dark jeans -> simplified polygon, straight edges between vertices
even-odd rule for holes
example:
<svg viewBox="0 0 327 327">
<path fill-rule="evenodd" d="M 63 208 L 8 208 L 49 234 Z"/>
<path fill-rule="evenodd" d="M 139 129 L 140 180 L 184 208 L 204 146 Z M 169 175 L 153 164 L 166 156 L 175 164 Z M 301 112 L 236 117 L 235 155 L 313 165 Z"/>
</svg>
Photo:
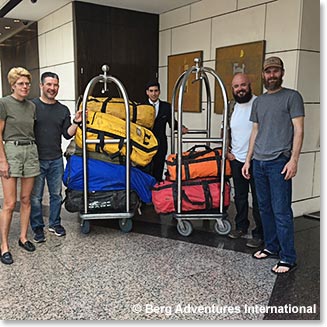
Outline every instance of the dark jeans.
<svg viewBox="0 0 327 327">
<path fill-rule="evenodd" d="M 293 264 L 296 262 L 296 254 L 294 246 L 294 233 L 293 214 L 291 206 L 292 202 L 292 184 L 291 180 L 285 180 L 284 175 L 280 173 L 289 159 L 282 155 L 275 160 L 263 161 L 253 160 L 253 170 L 257 192 L 258 201 L 263 225 L 264 233 L 265 248 L 271 252 L 279 254 L 281 261 Z"/>
<path fill-rule="evenodd" d="M 45 181 L 46 179 L 48 187 L 50 198 L 50 203 L 49 226 L 55 226 L 60 225 L 61 221 L 60 215 L 62 203 L 62 180 L 64 169 L 63 163 L 63 159 L 61 158 L 54 160 L 40 160 L 40 166 L 41 174 L 35 178 L 34 186 L 31 197 L 31 211 L 30 222 L 33 232 L 37 228 L 42 228 L 46 225 L 44 225 L 42 209 L 42 200 L 44 191 Z"/>
<path fill-rule="evenodd" d="M 244 164 L 240 161 L 234 160 L 230 161 L 231 165 L 233 181 L 235 193 L 234 199 L 237 213 L 235 218 L 236 228 L 237 230 L 241 230 L 245 233 L 247 233 L 250 223 L 248 217 L 249 203 L 248 199 L 249 191 L 250 186 L 251 188 L 252 197 L 253 217 L 256 226 L 254 230 L 252 230 L 252 237 L 257 238 L 263 239 L 263 232 L 261 220 L 258 205 L 255 186 L 254 181 L 252 174 L 251 167 L 250 172 L 251 176 L 250 180 L 245 179 L 242 174 L 242 168 Z"/>
</svg>

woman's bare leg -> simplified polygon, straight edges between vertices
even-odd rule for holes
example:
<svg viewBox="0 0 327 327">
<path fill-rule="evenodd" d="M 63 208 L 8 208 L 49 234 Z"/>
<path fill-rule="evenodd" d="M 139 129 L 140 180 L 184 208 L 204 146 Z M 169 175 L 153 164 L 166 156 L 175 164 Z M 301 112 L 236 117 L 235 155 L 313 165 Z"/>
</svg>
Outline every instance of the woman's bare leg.
<svg viewBox="0 0 327 327">
<path fill-rule="evenodd" d="M 21 242 L 24 243 L 27 241 L 27 233 L 29 225 L 31 209 L 31 205 L 30 201 L 32 189 L 33 189 L 34 181 L 34 177 L 29 177 L 31 178 L 21 178 L 21 184 L 20 205 L 20 227 L 21 225 L 20 238 Z"/>
<path fill-rule="evenodd" d="M 9 244 L 8 239 L 10 227 L 12 219 L 12 215 L 15 207 L 17 196 L 17 178 L 12 177 L 10 178 L 6 178 L 2 177 L 1 179 L 3 188 L 3 196 L 4 198 L 2 211 L 0 217 L 0 225 L 1 247 L 1 253 L 9 252 Z"/>
</svg>

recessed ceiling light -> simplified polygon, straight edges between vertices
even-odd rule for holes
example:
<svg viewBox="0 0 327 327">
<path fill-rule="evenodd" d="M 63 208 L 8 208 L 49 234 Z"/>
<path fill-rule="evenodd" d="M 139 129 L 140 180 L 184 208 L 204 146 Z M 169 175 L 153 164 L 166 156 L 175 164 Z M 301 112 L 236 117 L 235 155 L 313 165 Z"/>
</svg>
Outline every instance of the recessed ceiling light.
<svg viewBox="0 0 327 327">
<path fill-rule="evenodd" d="M 9 26 L 4 26 L 4 29 L 8 30 L 12 28 Z"/>
<path fill-rule="evenodd" d="M 21 21 L 18 19 L 14 19 L 14 23 L 19 23 Z"/>
</svg>

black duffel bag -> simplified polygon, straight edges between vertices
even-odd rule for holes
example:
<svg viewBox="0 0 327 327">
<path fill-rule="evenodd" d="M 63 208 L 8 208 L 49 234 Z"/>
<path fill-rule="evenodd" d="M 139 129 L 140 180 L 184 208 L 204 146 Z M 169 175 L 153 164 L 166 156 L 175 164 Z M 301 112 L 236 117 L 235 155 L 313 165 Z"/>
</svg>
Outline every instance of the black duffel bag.
<svg viewBox="0 0 327 327">
<path fill-rule="evenodd" d="M 88 197 L 88 212 L 91 213 L 122 212 L 126 211 L 126 190 L 116 190 L 114 191 L 105 191 L 89 192 Z M 66 210 L 70 212 L 80 212 L 84 211 L 84 202 L 83 191 L 72 190 L 70 189 L 65 189 L 66 196 L 63 202 Z M 130 210 L 135 211 L 139 204 L 139 197 L 135 191 L 131 191 L 130 196 Z"/>
</svg>

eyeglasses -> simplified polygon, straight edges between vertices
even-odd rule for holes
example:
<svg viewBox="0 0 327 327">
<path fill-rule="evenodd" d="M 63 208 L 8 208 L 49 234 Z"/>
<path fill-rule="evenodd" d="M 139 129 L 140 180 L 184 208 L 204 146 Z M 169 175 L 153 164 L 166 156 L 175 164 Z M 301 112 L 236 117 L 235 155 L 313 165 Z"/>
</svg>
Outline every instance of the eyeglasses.
<svg viewBox="0 0 327 327">
<path fill-rule="evenodd" d="M 23 87 L 23 86 L 30 87 L 31 85 L 31 83 L 27 82 L 19 82 L 14 84 L 18 85 L 16 86 Z"/>
</svg>

